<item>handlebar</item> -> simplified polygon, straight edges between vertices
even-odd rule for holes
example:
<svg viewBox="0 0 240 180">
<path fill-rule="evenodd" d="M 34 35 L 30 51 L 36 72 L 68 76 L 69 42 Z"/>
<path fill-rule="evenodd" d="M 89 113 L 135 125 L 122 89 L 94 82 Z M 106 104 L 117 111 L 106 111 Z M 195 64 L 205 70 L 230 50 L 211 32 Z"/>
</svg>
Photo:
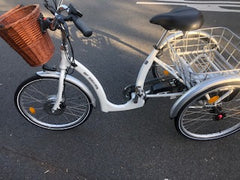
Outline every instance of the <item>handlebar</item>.
<svg viewBox="0 0 240 180">
<path fill-rule="evenodd" d="M 41 29 L 43 33 L 47 31 L 45 30 L 48 28 L 54 31 L 55 30 L 61 28 L 61 24 L 63 26 L 65 33 L 67 37 L 69 36 L 69 32 L 68 27 L 66 21 L 73 21 L 74 25 L 80 30 L 85 37 L 89 37 L 92 35 L 92 31 L 80 18 L 82 17 L 82 13 L 80 11 L 76 10 L 74 6 L 71 4 L 69 4 L 69 6 L 62 5 L 62 8 L 61 6 L 57 9 L 56 10 L 53 6 L 49 5 L 47 0 L 45 0 L 45 7 L 56 17 L 52 19 L 51 23 L 49 23 L 49 20 L 52 18 L 47 18 L 39 17 L 39 18 Z M 61 11 L 64 11 L 62 10 L 67 10 L 68 14 L 68 16 L 65 16 L 61 15 Z"/>
<path fill-rule="evenodd" d="M 48 0 L 43 0 L 45 1 L 44 5 L 46 9 L 47 9 L 54 15 L 56 11 L 56 7 L 54 8 L 53 6 L 49 5 Z"/>
<path fill-rule="evenodd" d="M 92 34 L 92 30 L 79 18 L 81 17 L 74 16 L 73 14 L 72 19 L 75 25 L 82 33 L 85 37 L 90 37 Z"/>
</svg>

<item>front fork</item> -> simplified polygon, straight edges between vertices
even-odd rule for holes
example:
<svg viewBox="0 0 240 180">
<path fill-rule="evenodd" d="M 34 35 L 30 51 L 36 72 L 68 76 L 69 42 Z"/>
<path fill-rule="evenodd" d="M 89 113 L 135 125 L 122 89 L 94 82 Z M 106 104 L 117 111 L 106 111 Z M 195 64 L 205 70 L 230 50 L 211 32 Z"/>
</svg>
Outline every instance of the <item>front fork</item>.
<svg viewBox="0 0 240 180">
<path fill-rule="evenodd" d="M 65 51 L 63 47 L 61 47 L 61 61 L 59 66 L 60 70 L 60 74 L 59 78 L 58 89 L 56 100 L 53 107 L 52 108 L 52 113 L 53 113 L 58 109 L 60 109 L 60 106 L 63 101 L 64 84 L 64 82 L 66 75 L 66 71 L 69 66 L 70 68 L 70 64 L 67 58 Z"/>
</svg>

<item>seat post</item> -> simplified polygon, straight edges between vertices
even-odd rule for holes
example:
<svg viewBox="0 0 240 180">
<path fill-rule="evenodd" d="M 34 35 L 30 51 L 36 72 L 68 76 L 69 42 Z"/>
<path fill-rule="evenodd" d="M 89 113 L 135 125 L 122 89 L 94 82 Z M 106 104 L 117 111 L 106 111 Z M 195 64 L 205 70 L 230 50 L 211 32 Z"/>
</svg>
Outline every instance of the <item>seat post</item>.
<svg viewBox="0 0 240 180">
<path fill-rule="evenodd" d="M 168 31 L 169 30 L 164 29 L 163 33 L 162 34 L 162 35 L 157 43 L 154 47 L 156 49 L 160 49 L 160 46 Z"/>
</svg>

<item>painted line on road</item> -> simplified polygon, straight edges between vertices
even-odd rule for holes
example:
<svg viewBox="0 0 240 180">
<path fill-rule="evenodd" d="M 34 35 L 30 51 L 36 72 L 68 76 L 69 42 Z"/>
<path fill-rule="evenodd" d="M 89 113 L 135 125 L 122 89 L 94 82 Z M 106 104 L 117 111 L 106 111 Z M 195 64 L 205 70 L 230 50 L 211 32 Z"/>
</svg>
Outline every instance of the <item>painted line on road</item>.
<svg viewBox="0 0 240 180">
<path fill-rule="evenodd" d="M 235 12 L 240 13 L 240 2 L 234 1 L 197 1 L 179 0 L 159 0 L 155 1 L 150 1 L 146 2 L 146 1 L 141 2 L 141 1 L 136 2 L 136 4 L 143 5 L 177 5 L 182 6 L 182 5 L 195 8 L 201 11 L 205 11 L 220 12 Z"/>
</svg>

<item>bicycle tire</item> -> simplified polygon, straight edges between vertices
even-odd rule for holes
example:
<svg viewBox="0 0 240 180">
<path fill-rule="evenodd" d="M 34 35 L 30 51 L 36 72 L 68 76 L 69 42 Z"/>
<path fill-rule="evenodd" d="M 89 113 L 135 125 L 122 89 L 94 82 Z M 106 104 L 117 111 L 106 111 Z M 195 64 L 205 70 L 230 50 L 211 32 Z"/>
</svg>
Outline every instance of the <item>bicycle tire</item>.
<svg viewBox="0 0 240 180">
<path fill-rule="evenodd" d="M 180 110 L 175 118 L 175 126 L 178 132 L 188 138 L 195 140 L 212 140 L 222 138 L 232 134 L 240 130 L 240 117 L 237 113 L 240 109 L 239 105 L 240 97 L 240 82 L 232 82 L 230 83 L 223 83 L 219 85 L 211 87 L 206 90 L 202 92 L 197 94 L 186 102 Z M 216 101 L 221 98 L 221 97 L 228 92 L 231 92 L 228 96 L 219 102 Z M 213 99 L 214 95 L 216 100 L 211 100 L 216 102 L 210 102 L 211 98 Z M 208 96 L 209 94 L 210 100 L 206 100 Z M 210 104 L 217 102 L 216 104 Z M 230 90 L 233 90 L 232 93 Z"/>
<path fill-rule="evenodd" d="M 15 104 L 17 108 L 21 115 L 31 123 L 45 129 L 54 130 L 64 130 L 68 129 L 73 128 L 85 122 L 89 116 L 92 109 L 92 105 L 90 99 L 86 93 L 79 87 L 71 82 L 65 80 L 64 95 L 64 102 L 62 102 L 59 109 L 53 113 L 51 110 L 55 101 L 58 87 L 58 78 L 51 77 L 47 77 L 33 76 L 20 84 L 15 93 Z"/>
</svg>

